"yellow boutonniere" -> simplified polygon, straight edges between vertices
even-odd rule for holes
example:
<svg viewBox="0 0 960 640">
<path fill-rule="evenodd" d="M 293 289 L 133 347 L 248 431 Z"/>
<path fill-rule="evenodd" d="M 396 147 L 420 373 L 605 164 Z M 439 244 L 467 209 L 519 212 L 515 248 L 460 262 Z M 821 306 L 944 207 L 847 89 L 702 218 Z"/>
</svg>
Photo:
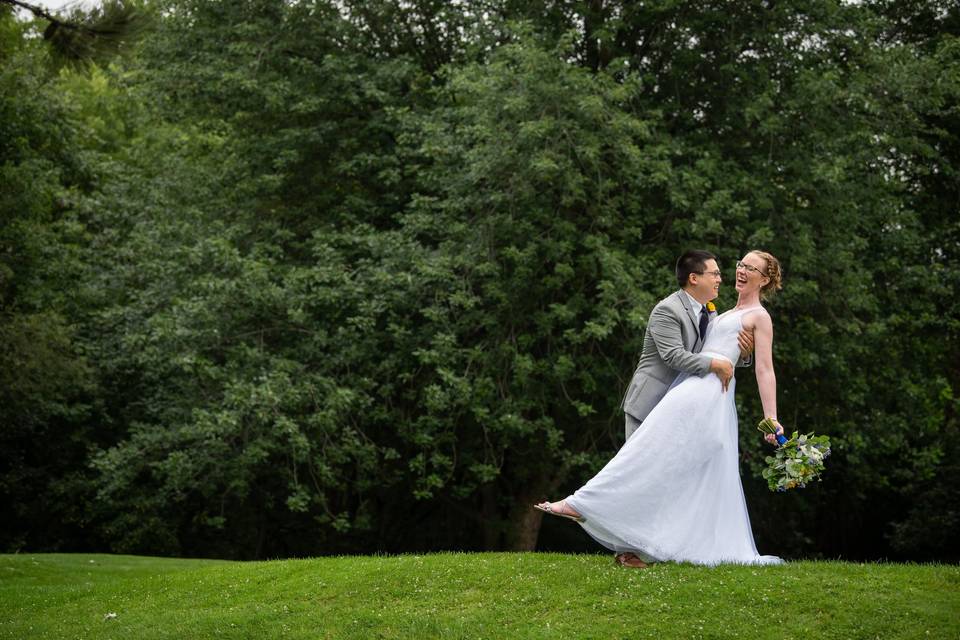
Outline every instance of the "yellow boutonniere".
<svg viewBox="0 0 960 640">
<path fill-rule="evenodd" d="M 713 313 L 716 312 L 716 306 L 711 302 L 707 302 L 706 306 L 709 313 Z"/>
</svg>

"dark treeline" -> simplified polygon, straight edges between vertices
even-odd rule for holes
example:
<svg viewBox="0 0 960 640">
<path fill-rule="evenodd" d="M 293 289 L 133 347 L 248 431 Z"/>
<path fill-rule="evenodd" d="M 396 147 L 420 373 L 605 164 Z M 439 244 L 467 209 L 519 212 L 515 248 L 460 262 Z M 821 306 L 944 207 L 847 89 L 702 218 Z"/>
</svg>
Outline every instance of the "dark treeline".
<svg viewBox="0 0 960 640">
<path fill-rule="evenodd" d="M 434 549 L 530 549 L 580 544 L 545 530 L 529 504 L 576 488 L 618 448 L 623 433 L 619 401 L 638 357 L 649 311 L 673 287 L 671 262 L 686 247 L 715 251 L 727 281 L 718 306 L 733 305 L 732 263 L 751 247 L 769 250 L 784 261 L 785 289 L 771 303 L 781 418 L 789 427 L 831 435 L 834 446 L 824 483 L 790 494 L 770 494 L 759 474 L 766 449 L 753 425 L 762 417 L 752 371 L 739 374 L 742 474 L 760 551 L 792 557 L 956 559 L 960 527 L 958 412 L 960 337 L 960 9 L 952 2 L 787 0 L 783 1 L 390 1 L 169 0 L 147 4 L 153 27 L 128 56 L 82 70 L 63 69 L 43 38 L 44 19 L 28 21 L 0 3 L 0 541 L 4 551 L 89 550 L 241 558 Z"/>
</svg>

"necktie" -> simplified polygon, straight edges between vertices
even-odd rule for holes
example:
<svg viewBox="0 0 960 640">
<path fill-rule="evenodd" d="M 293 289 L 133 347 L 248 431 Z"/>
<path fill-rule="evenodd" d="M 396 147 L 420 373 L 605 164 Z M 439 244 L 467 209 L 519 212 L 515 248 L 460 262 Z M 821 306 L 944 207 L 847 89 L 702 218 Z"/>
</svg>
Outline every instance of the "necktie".
<svg viewBox="0 0 960 640">
<path fill-rule="evenodd" d="M 709 321 L 709 313 L 705 305 L 701 307 L 699 323 L 699 331 L 701 342 L 705 339 L 705 335 L 706 331 Z"/>
</svg>

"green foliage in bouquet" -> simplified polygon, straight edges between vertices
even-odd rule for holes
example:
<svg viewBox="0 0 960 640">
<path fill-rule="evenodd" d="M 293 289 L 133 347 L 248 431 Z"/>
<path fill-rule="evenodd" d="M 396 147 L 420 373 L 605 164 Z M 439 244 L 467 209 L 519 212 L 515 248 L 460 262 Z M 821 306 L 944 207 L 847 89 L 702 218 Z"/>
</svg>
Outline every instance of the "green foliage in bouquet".
<svg viewBox="0 0 960 640">
<path fill-rule="evenodd" d="M 828 436 L 817 436 L 812 433 L 801 435 L 795 430 L 791 437 L 779 445 L 774 455 L 765 457 L 767 468 L 762 471 L 762 477 L 766 479 L 770 490 L 782 492 L 799 487 L 803 488 L 811 481 L 818 480 L 824 468 L 824 460 L 830 453 L 830 442 Z M 758 424 L 758 430 L 775 435 L 777 431 L 776 426 L 768 417 Z"/>
</svg>

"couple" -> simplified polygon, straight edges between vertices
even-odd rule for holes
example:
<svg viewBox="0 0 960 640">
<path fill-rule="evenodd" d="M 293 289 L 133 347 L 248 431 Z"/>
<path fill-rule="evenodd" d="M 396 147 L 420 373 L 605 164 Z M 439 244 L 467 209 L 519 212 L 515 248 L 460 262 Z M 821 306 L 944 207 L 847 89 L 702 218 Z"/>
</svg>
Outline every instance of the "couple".
<svg viewBox="0 0 960 640">
<path fill-rule="evenodd" d="M 733 364 L 748 359 L 755 343 L 755 369 L 764 415 L 776 419 L 776 383 L 772 360 L 772 321 L 760 300 L 780 288 L 781 275 L 779 263 L 769 252 L 750 251 L 736 265 L 736 286 L 739 298 L 735 307 L 717 317 L 711 301 L 717 296 L 722 276 L 714 256 L 705 251 L 689 251 L 678 259 L 676 270 L 680 290 L 663 299 L 652 311 L 645 334 L 642 356 L 624 400 L 627 441 L 617 454 L 597 475 L 565 500 L 537 504 L 536 509 L 577 521 L 595 540 L 615 552 L 618 564 L 639 569 L 654 561 L 679 561 L 710 565 L 722 563 L 775 564 L 783 561 L 774 556 L 760 556 L 756 550 L 739 475 L 738 424 L 734 396 Z"/>
</svg>

